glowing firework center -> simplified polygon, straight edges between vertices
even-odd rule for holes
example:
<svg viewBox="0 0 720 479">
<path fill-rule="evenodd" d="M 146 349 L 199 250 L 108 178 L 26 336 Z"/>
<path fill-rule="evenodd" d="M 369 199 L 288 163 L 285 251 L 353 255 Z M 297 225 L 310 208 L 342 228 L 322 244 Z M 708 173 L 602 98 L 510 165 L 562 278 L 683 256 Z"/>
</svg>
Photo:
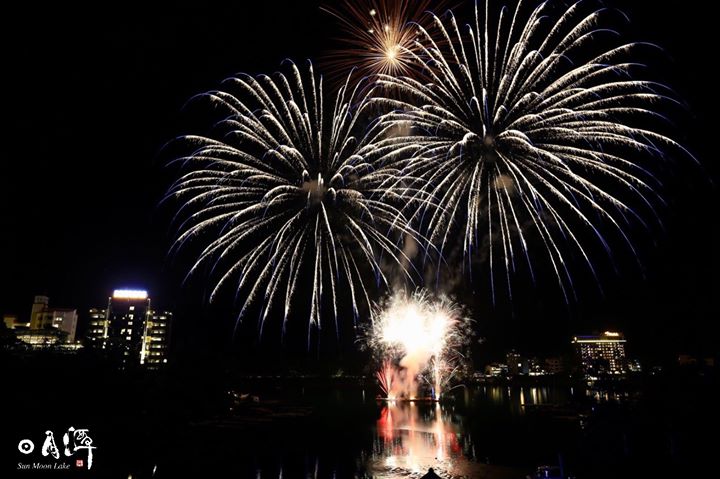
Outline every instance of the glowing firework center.
<svg viewBox="0 0 720 479">
<path fill-rule="evenodd" d="M 336 195 L 335 189 L 326 187 L 324 180 L 321 174 L 318 174 L 317 179 L 311 179 L 308 173 L 304 171 L 303 176 L 302 190 L 307 196 L 307 205 L 309 206 L 316 205 L 326 200 L 333 201 Z"/>
</svg>

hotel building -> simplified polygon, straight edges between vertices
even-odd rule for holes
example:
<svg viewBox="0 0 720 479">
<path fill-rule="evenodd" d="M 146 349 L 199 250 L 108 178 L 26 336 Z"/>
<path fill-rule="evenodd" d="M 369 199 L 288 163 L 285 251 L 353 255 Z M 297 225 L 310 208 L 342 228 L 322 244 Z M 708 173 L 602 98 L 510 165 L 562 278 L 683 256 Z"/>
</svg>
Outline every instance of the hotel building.
<svg viewBox="0 0 720 479">
<path fill-rule="evenodd" d="M 626 341 L 621 333 L 617 332 L 607 331 L 600 335 L 588 336 L 578 336 L 574 337 L 572 343 L 585 375 L 589 377 L 593 377 L 613 375 L 624 375 L 627 371 L 627 362 L 625 348 Z"/>
</svg>

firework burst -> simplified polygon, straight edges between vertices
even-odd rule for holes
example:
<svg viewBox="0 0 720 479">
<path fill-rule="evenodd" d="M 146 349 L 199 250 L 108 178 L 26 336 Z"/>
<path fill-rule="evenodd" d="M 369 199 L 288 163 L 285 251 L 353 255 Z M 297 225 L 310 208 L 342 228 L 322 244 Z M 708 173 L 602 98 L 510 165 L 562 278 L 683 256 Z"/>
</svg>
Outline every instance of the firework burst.
<svg viewBox="0 0 720 479">
<path fill-rule="evenodd" d="M 408 74 L 412 71 L 415 59 L 411 52 L 415 50 L 420 32 L 418 25 L 429 18 L 426 12 L 432 1 L 428 0 L 346 0 L 338 8 L 328 7 L 324 9 L 338 19 L 344 29 L 344 35 L 337 40 L 346 47 L 328 54 L 328 62 L 331 70 L 343 72 L 343 77 L 348 70 L 356 69 L 360 77 L 378 74 L 397 75 Z"/>
<path fill-rule="evenodd" d="M 665 120 L 655 106 L 674 103 L 663 85 L 634 77 L 642 68 L 631 56 L 647 44 L 618 42 L 616 32 L 598 26 L 606 10 L 588 11 L 578 2 L 559 15 L 553 24 L 547 1 L 525 15 L 521 1 L 512 13 L 503 8 L 495 22 L 486 3 L 484 10 L 475 5 L 474 24 L 461 27 L 452 12 L 446 20 L 435 16 L 432 31 L 421 26 L 422 38 L 408 54 L 425 66 L 428 83 L 408 76 L 380 75 L 380 91 L 400 92 L 377 101 L 391 110 L 381 121 L 407 133 L 386 138 L 381 144 L 414 152 L 398 167 L 421 182 L 419 190 L 428 194 L 411 207 L 420 206 L 415 216 L 439 250 L 446 253 L 459 227 L 467 266 L 478 248 L 488 257 L 492 292 L 495 297 L 494 268 L 504 268 L 508 288 L 519 257 L 526 261 L 533 277 L 529 236 L 542 246 L 567 301 L 573 285 L 567 265 L 567 248 L 577 252 L 595 274 L 584 235 L 593 236 L 612 259 L 608 242 L 600 231 L 603 222 L 634 250 L 626 231 L 631 223 L 645 225 L 643 217 L 657 217 L 653 208 L 662 202 L 657 190 L 659 183 L 651 173 L 653 162 L 663 159 L 668 149 L 687 154 L 676 142 L 657 131 Z"/>
<path fill-rule="evenodd" d="M 320 329 L 323 305 L 330 305 L 338 334 L 338 297 L 349 298 L 356 318 L 359 303 L 370 304 L 366 284 L 371 277 L 379 283 L 388 283 L 379 260 L 408 266 L 402 247 L 404 237 L 416 235 L 393 204 L 397 171 L 372 166 L 367 158 L 374 150 L 372 138 L 362 133 L 366 129 L 358 124 L 367 100 L 346 84 L 332 101 L 326 100 L 322 79 L 316 76 L 310 63 L 307 73 L 292 63 L 289 76 L 278 72 L 274 77 L 239 75 L 224 81 L 224 89 L 201 95 L 225 116 L 213 128 L 213 136 L 187 136 L 180 140 L 192 152 L 178 160 L 181 175 L 169 192 L 180 203 L 176 221 L 180 224 L 174 251 L 190 244 L 200 245 L 200 253 L 189 274 L 206 269 L 215 281 L 211 299 L 225 286 L 233 285 L 242 301 L 241 320 L 252 304 L 260 304 L 259 332 L 261 336 L 271 310 L 281 311 L 284 332 L 292 309 L 300 302 L 297 291 L 301 287 L 309 310 L 308 342 L 314 326 Z"/>
</svg>

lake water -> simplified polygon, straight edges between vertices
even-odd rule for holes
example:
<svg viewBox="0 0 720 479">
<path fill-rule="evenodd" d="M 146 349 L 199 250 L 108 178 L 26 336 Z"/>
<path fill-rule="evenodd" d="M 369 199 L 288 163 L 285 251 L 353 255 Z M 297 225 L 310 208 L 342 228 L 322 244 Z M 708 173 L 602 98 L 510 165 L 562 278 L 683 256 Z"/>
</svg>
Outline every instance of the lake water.
<svg viewBox="0 0 720 479">
<path fill-rule="evenodd" d="M 176 477 L 181 473 L 196 477 L 309 478 L 315 479 L 355 477 L 402 478 L 420 477 L 430 466 L 444 478 L 473 477 L 492 479 L 523 478 L 541 465 L 562 465 L 567 474 L 580 478 L 605 477 L 650 477 L 658 472 L 684 470 L 697 459 L 692 451 L 696 423 L 683 421 L 683 414 L 695 417 L 684 409 L 705 396 L 694 391 L 660 389 L 641 393 L 635 389 L 616 391 L 565 386 L 475 386 L 455 389 L 451 398 L 441 404 L 430 402 L 385 402 L 374 399 L 375 390 L 359 384 L 272 387 L 270 383 L 254 389 L 260 392 L 257 404 L 250 397 L 232 403 L 225 413 L 192 421 L 187 426 L 177 427 L 165 440 L 156 441 L 148 454 L 135 460 L 131 470 L 132 477 Z M 676 401 L 685 401 L 680 410 L 667 409 Z"/>
<path fill-rule="evenodd" d="M 7 442 L 0 451 L 0 477 L 36 477 L 28 472 L 15 470 L 19 461 L 45 460 L 39 450 L 47 430 L 55 431 L 58 442 L 69 426 L 88 428 L 96 446 L 92 471 L 52 472 L 52 477 L 93 477 L 129 479 L 193 477 L 250 478 L 259 479 L 418 478 L 431 466 L 444 478 L 522 479 L 541 465 L 563 465 L 567 474 L 579 479 L 641 477 L 707 477 L 720 446 L 715 436 L 718 429 L 717 378 L 692 375 L 641 379 L 634 383 L 602 388 L 568 384 L 511 386 L 478 384 L 457 388 L 441 404 L 376 401 L 378 388 L 371 379 L 242 378 L 230 380 L 205 368 L 196 374 L 136 375 L 96 369 L 59 360 L 31 365 L 21 361 L 5 371 L 2 424 Z M 18 450 L 18 442 L 28 437 L 37 443 L 36 452 L 29 457 Z M 47 471 L 38 471 L 37 476 L 48 477 Z"/>
</svg>

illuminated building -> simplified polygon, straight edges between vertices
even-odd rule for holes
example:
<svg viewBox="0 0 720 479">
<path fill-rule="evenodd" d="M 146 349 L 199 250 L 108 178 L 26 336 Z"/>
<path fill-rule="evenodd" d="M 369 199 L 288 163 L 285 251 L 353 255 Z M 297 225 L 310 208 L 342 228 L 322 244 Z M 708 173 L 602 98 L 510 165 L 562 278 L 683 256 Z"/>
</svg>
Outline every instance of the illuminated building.
<svg viewBox="0 0 720 479">
<path fill-rule="evenodd" d="M 527 360 L 522 357 L 519 353 L 514 350 L 512 350 L 506 354 L 506 363 L 508 367 L 508 371 L 510 375 L 514 376 L 521 375 L 526 375 L 529 371 L 528 364 Z"/>
<path fill-rule="evenodd" d="M 497 377 L 507 377 L 509 370 L 507 365 L 499 363 L 491 363 L 485 367 L 485 372 L 486 376 Z"/>
<path fill-rule="evenodd" d="M 82 344 L 75 342 L 70 343 L 66 342 L 67 335 L 62 331 L 53 328 L 49 329 L 36 329 L 16 328 L 14 332 L 18 340 L 31 348 L 36 350 L 49 349 L 58 352 L 72 353 L 82 348 Z"/>
<path fill-rule="evenodd" d="M 30 330 L 50 330 L 54 329 L 65 333 L 64 343 L 73 343 L 75 339 L 77 324 L 77 310 L 73 309 L 49 308 L 49 298 L 46 296 L 35 296 L 30 317 Z"/>
<path fill-rule="evenodd" d="M 586 376 L 593 377 L 609 375 L 621 375 L 627 373 L 627 365 L 625 349 L 625 345 L 626 341 L 621 333 L 608 331 L 596 336 L 575 336 L 572 341 L 584 372 Z"/>
<path fill-rule="evenodd" d="M 94 308 L 89 311 L 89 322 L 86 334 L 91 346 L 96 347 L 102 347 L 103 338 L 104 339 L 107 315 L 105 309 L 98 309 Z"/>
<path fill-rule="evenodd" d="M 678 357 L 678 365 L 683 366 L 696 366 L 697 364 L 697 360 L 698 359 L 693 356 L 686 354 L 680 354 Z"/>
<path fill-rule="evenodd" d="M 155 369 L 167 362 L 170 326 L 172 319 L 172 313 L 151 311 L 147 321 L 146 321 L 140 360 L 140 363 L 151 369 Z"/>
<path fill-rule="evenodd" d="M 77 310 L 71 309 L 50 308 L 48 296 L 35 296 L 28 321 L 22 320 L 14 315 L 7 315 L 3 317 L 3 321 L 8 329 L 12 329 L 15 336 L 26 349 L 37 350 L 50 349 L 56 352 L 72 353 L 83 347 L 81 343 L 75 342 L 75 334 L 77 327 Z"/>
<path fill-rule="evenodd" d="M 150 299 L 145 291 L 116 290 L 108 300 L 104 336 L 105 340 L 103 346 L 122 368 L 134 363 L 138 360 L 141 350 L 145 323 L 150 312 Z"/>
<path fill-rule="evenodd" d="M 4 322 L 6 327 L 13 330 L 17 339 L 32 349 L 42 349 L 51 348 L 68 352 L 76 351 L 82 346 L 75 341 L 77 322 L 77 311 L 73 309 L 50 308 L 48 296 L 35 296 L 32 307 L 29 321 L 25 322 L 20 320 L 17 316 L 4 316 Z"/>
<path fill-rule="evenodd" d="M 527 373 L 531 376 L 543 376 L 547 374 L 547 373 L 543 366 L 543 362 L 537 358 L 531 358 L 528 362 L 529 372 Z"/>
<path fill-rule="evenodd" d="M 629 372 L 634 373 L 641 373 L 642 371 L 642 366 L 639 360 L 635 359 L 631 360 L 629 360 L 627 364 Z"/>
<path fill-rule="evenodd" d="M 115 290 L 110 298 L 106 309 L 90 309 L 90 319 L 87 337 L 91 346 L 101 351 L 123 369 L 139 365 L 152 369 L 156 369 L 167 361 L 172 313 L 154 311 L 151 307 L 151 301 L 146 291 L 136 290 Z"/>
</svg>

